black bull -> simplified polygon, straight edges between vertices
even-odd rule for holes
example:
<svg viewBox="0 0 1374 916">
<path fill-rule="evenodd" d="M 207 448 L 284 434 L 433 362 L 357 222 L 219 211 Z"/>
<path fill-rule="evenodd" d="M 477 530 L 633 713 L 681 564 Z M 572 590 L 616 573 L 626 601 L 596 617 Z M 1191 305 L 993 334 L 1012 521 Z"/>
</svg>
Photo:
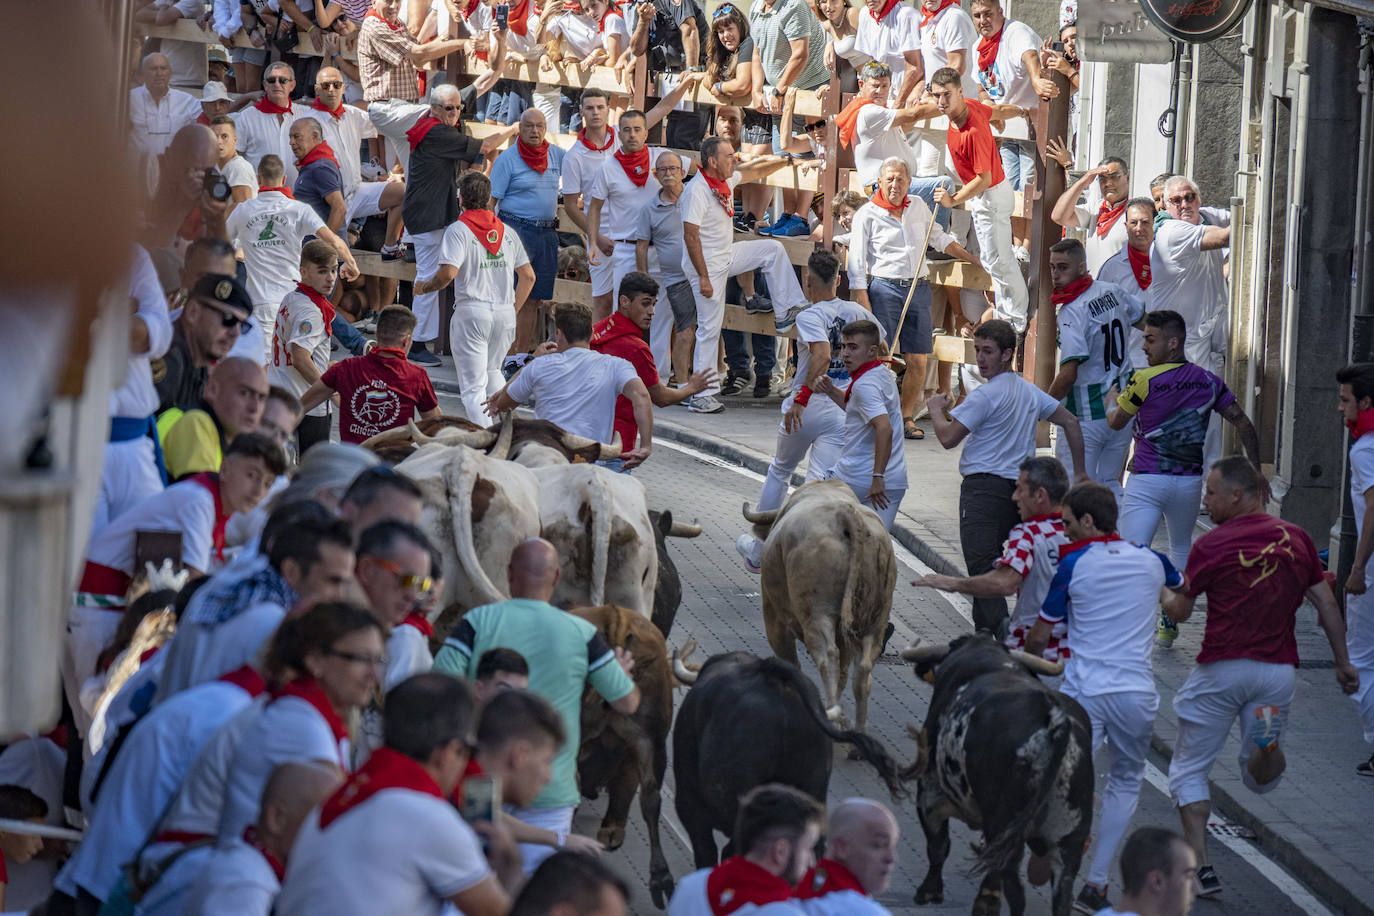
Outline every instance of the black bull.
<svg viewBox="0 0 1374 916">
<path fill-rule="evenodd" d="M 985 842 L 979 854 L 979 870 L 986 872 L 972 913 L 993 916 L 1000 912 L 1003 894 L 1012 916 L 1024 913 L 1025 898 L 1019 875 L 1023 844 L 1051 864 L 1053 916 L 1066 916 L 1071 912 L 1073 886 L 1092 823 L 1093 777 L 1090 718 L 1076 701 L 1044 686 L 1026 666 L 1042 668 L 1045 663 L 1025 656 L 1014 657 L 989 635 L 976 635 L 943 646 L 914 648 L 903 653 L 928 680 L 933 669 L 934 693 L 920 738 L 921 754 L 905 775 L 917 775 L 917 810 L 927 841 L 928 871 L 914 898 L 917 905 L 943 902 L 942 868 L 950 850 L 948 819 L 953 816 L 984 832 Z"/>
</svg>

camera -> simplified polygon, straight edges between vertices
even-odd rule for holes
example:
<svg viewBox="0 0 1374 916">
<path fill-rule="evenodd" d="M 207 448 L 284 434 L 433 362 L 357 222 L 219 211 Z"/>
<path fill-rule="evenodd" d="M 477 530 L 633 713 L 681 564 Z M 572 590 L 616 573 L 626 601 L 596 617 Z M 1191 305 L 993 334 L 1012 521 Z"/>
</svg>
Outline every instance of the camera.
<svg viewBox="0 0 1374 916">
<path fill-rule="evenodd" d="M 1065 49 L 1065 44 L 1061 41 L 1056 41 L 1051 43 L 1051 50 L 1062 55 Z"/>
<path fill-rule="evenodd" d="M 231 187 L 217 169 L 207 168 L 204 173 L 202 187 L 214 200 L 221 202 L 227 201 L 231 195 Z"/>
</svg>

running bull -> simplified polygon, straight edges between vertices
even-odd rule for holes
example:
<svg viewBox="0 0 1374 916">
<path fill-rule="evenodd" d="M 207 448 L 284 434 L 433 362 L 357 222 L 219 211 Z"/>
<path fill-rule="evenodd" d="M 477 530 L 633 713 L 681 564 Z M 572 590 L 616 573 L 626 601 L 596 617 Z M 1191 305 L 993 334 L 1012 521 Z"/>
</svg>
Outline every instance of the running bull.
<svg viewBox="0 0 1374 916">
<path fill-rule="evenodd" d="M 1073 900 L 1073 885 L 1092 823 L 1093 776 L 1090 720 L 1079 704 L 1042 684 L 1036 674 L 1056 676 L 1064 666 L 1021 652 L 1008 650 L 987 633 L 959 638 L 945 646 L 912 646 L 901 653 L 934 688 L 925 725 L 916 735 L 920 753 L 903 775 L 917 780 L 917 809 L 926 838 L 929 869 L 914 897 L 917 905 L 943 902 L 942 868 L 950 849 L 948 818 L 956 817 L 985 834 L 978 865 L 985 875 L 973 908 L 975 916 L 999 914 L 1003 895 L 1013 916 L 1024 913 L 1025 897 L 1019 874 L 1023 845 L 1051 869 L 1053 916 L 1069 916 Z"/>
</svg>

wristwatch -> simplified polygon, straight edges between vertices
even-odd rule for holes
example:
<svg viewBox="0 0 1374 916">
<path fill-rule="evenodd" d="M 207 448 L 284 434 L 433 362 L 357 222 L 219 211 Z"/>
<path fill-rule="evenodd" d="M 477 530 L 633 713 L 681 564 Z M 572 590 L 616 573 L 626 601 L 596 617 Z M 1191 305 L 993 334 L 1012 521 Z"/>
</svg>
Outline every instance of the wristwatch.
<svg viewBox="0 0 1374 916">
<path fill-rule="evenodd" d="M 770 87 L 772 95 L 776 98 L 780 98 L 784 95 L 782 94 L 775 85 L 774 87 Z"/>
</svg>

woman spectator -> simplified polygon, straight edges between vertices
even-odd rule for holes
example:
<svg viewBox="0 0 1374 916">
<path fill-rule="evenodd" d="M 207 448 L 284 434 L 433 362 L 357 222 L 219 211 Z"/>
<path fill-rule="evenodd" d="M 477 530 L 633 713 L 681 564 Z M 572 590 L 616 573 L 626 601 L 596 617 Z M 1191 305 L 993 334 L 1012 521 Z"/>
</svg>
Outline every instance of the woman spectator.
<svg viewBox="0 0 1374 916">
<path fill-rule="evenodd" d="M 849 6 L 846 0 L 816 0 L 814 9 L 827 36 L 827 45 L 825 53 L 825 65 L 827 70 L 840 76 L 842 93 L 856 93 L 858 86 L 858 68 L 870 59 L 868 55 L 854 48 L 857 31 L 857 19 L 860 12 L 859 8 Z M 816 90 L 823 98 L 830 88 L 826 85 Z"/>
<path fill-rule="evenodd" d="M 592 19 L 597 22 L 597 32 L 601 45 L 582 66 L 614 64 L 628 46 L 629 34 L 625 19 L 618 4 L 612 0 L 590 0 L 587 7 Z"/>
<path fill-rule="evenodd" d="M 713 12 L 712 25 L 707 41 L 707 83 L 713 95 L 724 103 L 734 99 L 751 98 L 755 89 L 752 64 L 754 48 L 747 21 L 740 9 L 730 3 L 723 3 Z M 737 151 L 741 158 L 748 159 L 772 154 L 771 123 L 769 116 L 754 109 L 747 102 L 739 106 L 742 114 L 742 135 Z M 773 195 L 772 189 L 764 185 L 745 185 L 740 188 L 742 213 L 735 219 L 736 231 L 751 232 L 762 218 Z"/>
</svg>

